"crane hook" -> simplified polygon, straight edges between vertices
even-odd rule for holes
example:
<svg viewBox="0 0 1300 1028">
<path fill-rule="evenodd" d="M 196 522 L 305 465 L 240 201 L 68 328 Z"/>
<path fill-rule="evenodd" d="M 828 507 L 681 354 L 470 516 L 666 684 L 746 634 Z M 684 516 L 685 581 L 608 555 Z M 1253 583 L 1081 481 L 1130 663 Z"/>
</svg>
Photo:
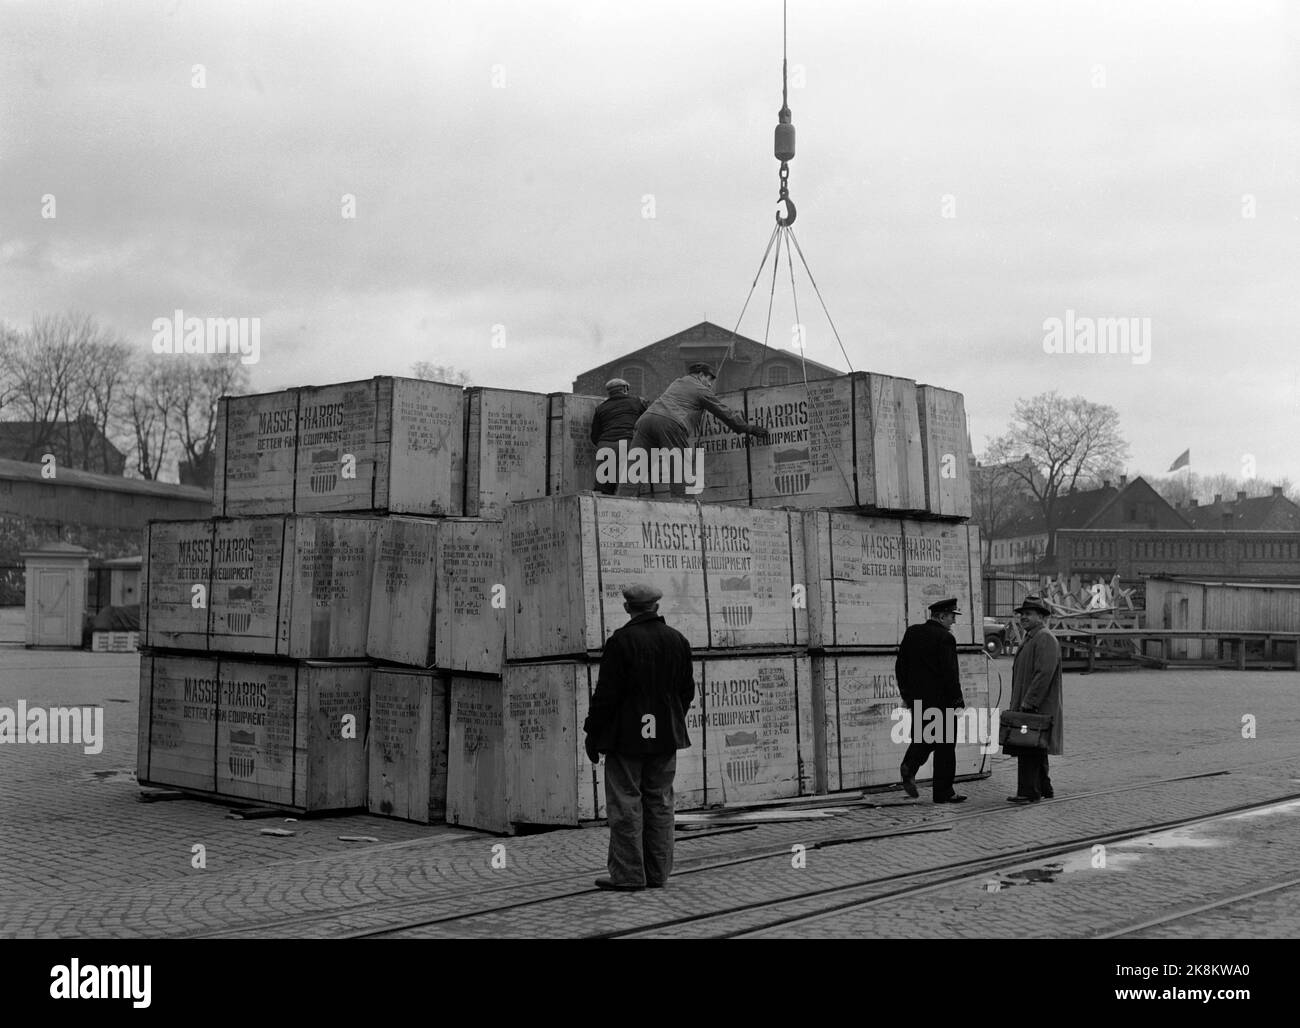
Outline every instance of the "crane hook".
<svg viewBox="0 0 1300 1028">
<path fill-rule="evenodd" d="M 783 218 L 780 212 L 777 212 L 775 218 L 777 224 L 782 227 L 786 227 L 794 223 L 797 213 L 795 205 L 788 195 L 783 195 L 778 199 L 778 203 L 784 203 L 788 211 L 788 216 Z"/>
</svg>

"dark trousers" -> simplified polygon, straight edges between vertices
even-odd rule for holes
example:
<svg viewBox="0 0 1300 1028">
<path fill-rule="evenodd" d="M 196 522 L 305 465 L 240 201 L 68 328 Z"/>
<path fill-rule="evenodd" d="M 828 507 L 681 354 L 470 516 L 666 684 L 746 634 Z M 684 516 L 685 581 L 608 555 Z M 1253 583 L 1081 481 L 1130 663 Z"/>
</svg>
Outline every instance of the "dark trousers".
<svg viewBox="0 0 1300 1028">
<path fill-rule="evenodd" d="M 1017 795 L 1033 799 L 1054 794 L 1048 771 L 1048 753 L 1044 750 L 1017 754 L 1018 766 L 1018 774 Z"/>
<path fill-rule="evenodd" d="M 647 412 L 638 419 L 629 450 L 640 449 L 648 452 L 655 448 L 660 451 L 677 450 L 684 462 L 690 443 L 689 433 L 676 420 Z M 617 496 L 656 495 L 669 494 L 673 497 L 683 499 L 687 496 L 685 482 L 674 481 L 670 483 L 622 483 L 618 486 Z"/>
<path fill-rule="evenodd" d="M 946 799 L 954 794 L 953 784 L 956 766 L 955 753 L 955 743 L 935 743 L 913 742 L 908 748 L 904 756 L 903 765 L 914 775 L 933 753 L 934 757 L 934 767 L 932 783 L 933 797 L 937 799 Z"/>
<path fill-rule="evenodd" d="M 619 885 L 663 885 L 671 874 L 674 843 L 674 781 L 676 765 L 676 751 L 662 754 L 630 755 L 605 753 L 605 791 L 609 832 L 608 870 L 612 880 Z"/>
<path fill-rule="evenodd" d="M 599 466 L 600 450 L 607 448 L 612 451 L 616 462 L 619 450 L 619 439 L 614 439 L 602 439 L 597 443 L 595 448 L 597 464 Z M 619 486 L 620 482 L 617 478 L 612 482 L 595 482 L 594 491 L 607 495 L 615 495 Z M 631 446 L 630 438 L 627 445 Z"/>
</svg>

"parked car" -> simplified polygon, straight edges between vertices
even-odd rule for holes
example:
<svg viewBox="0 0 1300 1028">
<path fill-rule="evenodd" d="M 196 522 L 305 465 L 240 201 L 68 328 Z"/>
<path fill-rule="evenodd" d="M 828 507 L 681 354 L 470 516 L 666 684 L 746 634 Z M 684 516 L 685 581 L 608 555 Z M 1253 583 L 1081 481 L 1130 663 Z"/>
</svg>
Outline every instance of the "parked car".
<svg viewBox="0 0 1300 1028">
<path fill-rule="evenodd" d="M 984 644 L 985 651 L 991 657 L 996 657 L 1008 650 L 1014 641 L 1012 628 L 1009 622 L 1001 622 L 997 618 L 986 616 L 983 620 Z"/>
</svg>

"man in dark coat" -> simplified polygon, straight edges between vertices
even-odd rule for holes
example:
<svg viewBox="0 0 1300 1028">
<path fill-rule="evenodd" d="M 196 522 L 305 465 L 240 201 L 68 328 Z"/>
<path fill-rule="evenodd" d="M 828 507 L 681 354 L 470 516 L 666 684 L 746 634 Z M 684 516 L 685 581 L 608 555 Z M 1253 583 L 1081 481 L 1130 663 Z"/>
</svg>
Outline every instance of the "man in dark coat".
<svg viewBox="0 0 1300 1028">
<path fill-rule="evenodd" d="M 605 753 L 605 792 L 610 839 L 608 857 L 609 878 L 596 879 L 599 888 L 622 890 L 663 887 L 672 871 L 674 840 L 674 782 L 677 749 L 690 747 L 685 715 L 695 695 L 691 647 L 684 636 L 669 626 L 657 612 L 662 591 L 639 582 L 623 589 L 624 608 L 632 620 L 611 635 L 603 649 L 598 682 L 584 726 L 587 756 L 596 764 Z"/>
<path fill-rule="evenodd" d="M 913 739 L 899 768 L 903 786 L 909 796 L 918 797 L 915 775 L 933 752 L 934 756 L 932 794 L 934 803 L 959 803 L 967 799 L 953 790 L 956 765 L 955 709 L 964 707 L 958 664 L 957 645 L 950 628 L 960 614 L 957 598 L 947 598 L 929 606 L 930 617 L 925 623 L 909 626 L 900 644 L 895 666 L 895 674 L 901 696 L 912 715 Z M 927 721 L 931 727 L 925 735 L 931 741 L 924 741 L 923 730 Z M 934 735 L 936 724 L 940 728 L 938 740 Z"/>
<path fill-rule="evenodd" d="M 1051 610 L 1040 597 L 1030 596 L 1016 610 L 1026 637 L 1016 654 L 1012 671 L 1011 710 L 1049 715 L 1053 718 L 1048 750 L 1019 751 L 1017 794 L 1007 799 L 1014 803 L 1029 803 L 1055 796 L 1048 772 L 1048 754 L 1060 755 L 1063 751 L 1062 672 L 1059 643 L 1045 626 Z"/>
<path fill-rule="evenodd" d="M 631 443 L 637 421 L 647 408 L 645 398 L 630 396 L 630 383 L 620 378 L 615 378 L 606 383 L 607 399 L 596 408 L 591 425 L 590 438 L 598 453 L 606 447 L 617 454 L 620 439 Z M 613 496 L 619 484 L 617 480 L 608 482 L 596 482 L 595 490 Z"/>
</svg>

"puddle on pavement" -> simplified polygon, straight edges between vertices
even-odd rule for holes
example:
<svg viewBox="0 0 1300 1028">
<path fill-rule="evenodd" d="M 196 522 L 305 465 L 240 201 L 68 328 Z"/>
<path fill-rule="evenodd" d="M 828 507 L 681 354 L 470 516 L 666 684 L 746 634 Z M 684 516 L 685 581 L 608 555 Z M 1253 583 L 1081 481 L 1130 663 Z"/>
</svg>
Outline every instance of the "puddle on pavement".
<svg viewBox="0 0 1300 1028">
<path fill-rule="evenodd" d="M 1225 840 L 1209 838 L 1201 834 L 1212 825 L 1202 824 L 1178 828 L 1113 844 L 1111 848 L 1137 848 L 1160 849 L 1189 848 L 1213 848 L 1228 845 Z"/>
<path fill-rule="evenodd" d="M 1286 815 L 1300 813 L 1300 800 L 1293 800 L 1254 810 L 1246 811 L 1229 816 L 1226 820 L 1232 820 L 1249 819 L 1280 814 Z"/>
</svg>

